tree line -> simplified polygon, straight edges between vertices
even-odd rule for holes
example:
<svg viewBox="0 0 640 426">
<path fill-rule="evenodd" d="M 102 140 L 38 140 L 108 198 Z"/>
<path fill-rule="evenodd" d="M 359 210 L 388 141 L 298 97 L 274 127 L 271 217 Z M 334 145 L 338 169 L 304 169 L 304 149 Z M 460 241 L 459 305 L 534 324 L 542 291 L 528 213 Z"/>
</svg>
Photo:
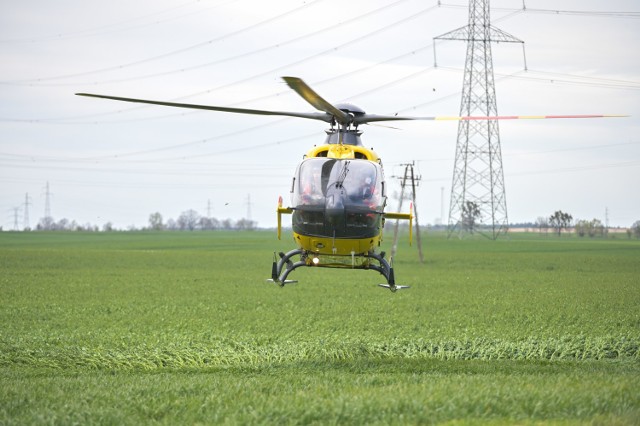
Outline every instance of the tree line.
<svg viewBox="0 0 640 426">
<path fill-rule="evenodd" d="M 171 218 L 165 220 L 161 213 L 155 212 L 149 215 L 148 225 L 140 228 L 131 226 L 126 229 L 130 231 L 141 230 L 162 231 L 160 230 L 179 231 L 247 230 L 257 230 L 257 222 L 244 218 L 234 220 L 230 218 L 222 219 L 200 215 L 197 211 L 190 209 L 183 212 L 175 219 Z M 608 229 L 599 219 L 584 220 L 582 219 L 574 221 L 572 214 L 558 210 L 547 217 L 540 216 L 531 226 L 541 232 L 547 233 L 552 231 L 559 236 L 563 234 L 574 232 L 579 237 L 607 237 Z M 81 224 L 75 221 L 64 218 L 56 221 L 51 217 L 41 218 L 34 230 L 41 231 L 62 231 L 109 232 L 117 230 L 110 221 L 101 227 L 89 223 Z M 475 202 L 467 201 L 462 210 L 462 227 L 468 232 L 473 233 L 482 227 L 482 212 Z M 626 231 L 628 237 L 640 238 L 640 220 L 633 223 Z M 33 229 L 25 229 L 26 232 Z M 0 231 L 4 230 L 0 226 Z"/>
<path fill-rule="evenodd" d="M 572 214 L 558 210 L 547 217 L 539 217 L 536 221 L 534 225 L 540 232 L 547 232 L 551 230 L 560 237 L 564 233 L 574 231 L 578 237 L 606 237 L 608 233 L 608 229 L 599 219 L 585 220 L 583 219 L 574 221 Z M 461 224 L 462 228 L 469 233 L 473 233 L 482 227 L 482 212 L 478 204 L 472 201 L 466 201 L 462 206 Z M 640 219 L 632 224 L 626 231 L 628 237 L 640 238 Z"/>
<path fill-rule="evenodd" d="M 148 225 L 140 228 L 133 226 L 128 227 L 126 230 L 130 231 L 141 230 L 151 230 L 158 231 L 162 230 L 179 231 L 193 231 L 200 230 L 204 231 L 213 230 L 253 230 L 257 229 L 257 222 L 243 218 L 236 220 L 229 218 L 221 220 L 213 217 L 202 216 L 196 211 L 191 209 L 181 213 L 176 219 L 169 218 L 166 223 L 161 213 L 157 212 L 150 214 L 148 221 Z M 64 231 L 107 232 L 118 231 L 111 222 L 107 222 L 101 227 L 89 223 L 83 224 L 65 218 L 57 220 L 51 217 L 46 217 L 40 219 L 35 229 L 37 231 Z M 30 231 L 33 229 L 25 229 L 25 231 Z"/>
<path fill-rule="evenodd" d="M 563 232 L 567 233 L 573 231 L 579 237 L 607 237 L 608 231 L 608 227 L 605 226 L 600 219 L 595 218 L 590 220 L 581 219 L 574 221 L 572 215 L 561 210 L 558 210 L 548 217 L 539 217 L 535 223 L 540 232 L 546 232 L 551 228 L 559 237 Z M 633 222 L 631 227 L 626 230 L 627 236 L 630 237 L 640 238 L 640 220 Z"/>
<path fill-rule="evenodd" d="M 235 221 L 229 218 L 221 220 L 213 217 L 202 216 L 196 211 L 191 209 L 181 213 L 177 219 L 168 219 L 165 223 L 161 214 L 157 212 L 151 214 L 148 221 L 149 225 L 146 229 L 155 231 L 166 230 L 184 231 L 209 230 L 253 230 L 257 229 L 257 222 L 244 218 Z"/>
</svg>

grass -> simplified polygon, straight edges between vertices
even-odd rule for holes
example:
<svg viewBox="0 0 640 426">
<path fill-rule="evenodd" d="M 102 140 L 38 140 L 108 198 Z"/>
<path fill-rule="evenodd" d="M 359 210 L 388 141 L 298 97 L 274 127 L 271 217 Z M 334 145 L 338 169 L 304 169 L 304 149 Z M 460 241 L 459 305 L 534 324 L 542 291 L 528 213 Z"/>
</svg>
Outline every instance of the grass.
<svg viewBox="0 0 640 426">
<path fill-rule="evenodd" d="M 266 283 L 274 250 L 287 250 L 291 245 L 268 232 L 217 232 L 213 233 L 0 233 L 0 380 L 0 424 L 71 424 L 204 423 L 215 424 L 400 423 L 639 424 L 640 414 L 640 242 L 624 240 L 587 240 L 526 235 L 495 241 L 481 239 L 449 240 L 433 233 L 424 238 L 426 263 L 419 264 L 415 250 L 401 245 L 395 264 L 397 281 L 413 288 L 393 294 L 376 286 L 383 277 L 372 271 L 301 269 L 291 275 L 301 283 L 281 288 Z"/>
</svg>

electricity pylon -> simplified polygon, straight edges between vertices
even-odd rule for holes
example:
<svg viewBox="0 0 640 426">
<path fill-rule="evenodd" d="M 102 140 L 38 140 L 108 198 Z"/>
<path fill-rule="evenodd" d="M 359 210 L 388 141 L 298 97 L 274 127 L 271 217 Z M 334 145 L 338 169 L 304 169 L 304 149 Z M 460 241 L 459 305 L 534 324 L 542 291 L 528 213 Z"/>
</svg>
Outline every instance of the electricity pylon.
<svg viewBox="0 0 640 426">
<path fill-rule="evenodd" d="M 47 181 L 45 189 L 45 211 L 44 213 L 45 219 L 51 218 L 51 212 L 50 201 L 51 195 L 49 186 L 49 182 Z"/>
<path fill-rule="evenodd" d="M 498 124 L 498 120 L 466 120 L 459 122 L 448 224 L 449 237 L 456 231 L 461 232 L 469 228 L 465 224 L 479 222 L 478 230 L 493 239 L 506 232 L 508 227 L 506 199 Z M 434 46 L 436 40 L 460 40 L 467 41 L 467 49 L 460 112 L 460 116 L 498 116 L 491 49 L 491 42 L 522 43 L 524 52 L 524 42 L 509 34 L 490 25 L 490 9 L 489 0 L 469 0 L 469 24 L 434 38 Z M 477 217 L 469 219 L 465 217 L 471 204 L 479 209 Z"/>
<path fill-rule="evenodd" d="M 29 207 L 32 203 L 28 193 L 26 193 L 25 197 L 24 208 L 23 229 L 26 231 L 30 230 L 29 209 Z"/>
</svg>

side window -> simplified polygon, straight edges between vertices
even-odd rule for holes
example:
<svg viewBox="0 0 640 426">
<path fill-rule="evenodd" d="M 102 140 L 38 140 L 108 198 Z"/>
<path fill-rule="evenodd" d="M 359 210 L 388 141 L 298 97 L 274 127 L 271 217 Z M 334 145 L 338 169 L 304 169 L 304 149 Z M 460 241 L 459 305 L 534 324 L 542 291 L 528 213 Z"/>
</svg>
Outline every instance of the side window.
<svg viewBox="0 0 640 426">
<path fill-rule="evenodd" d="M 322 158 L 313 158 L 302 161 L 297 171 L 292 184 L 292 198 L 294 206 L 307 205 L 312 205 L 316 206 L 324 204 L 323 173 L 325 166 L 330 161 L 332 165 L 333 161 Z M 331 169 L 329 166 L 327 173 L 330 173 Z"/>
</svg>

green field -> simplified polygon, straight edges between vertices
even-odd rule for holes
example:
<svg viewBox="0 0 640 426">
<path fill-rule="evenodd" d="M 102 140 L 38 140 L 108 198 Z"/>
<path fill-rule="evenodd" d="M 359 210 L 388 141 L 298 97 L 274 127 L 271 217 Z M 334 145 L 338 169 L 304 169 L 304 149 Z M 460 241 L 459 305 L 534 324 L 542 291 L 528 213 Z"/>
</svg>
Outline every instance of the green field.
<svg viewBox="0 0 640 426">
<path fill-rule="evenodd" d="M 416 249 L 401 244 L 395 263 L 397 282 L 412 288 L 394 293 L 376 286 L 384 280 L 377 272 L 302 268 L 290 275 L 301 283 L 283 288 L 264 282 L 270 275 L 273 252 L 291 248 L 288 241 L 277 241 L 273 232 L 132 233 L 0 233 L 0 424 L 435 424 L 640 424 L 640 241 L 623 239 L 607 240 L 517 234 L 497 241 L 482 239 L 449 240 L 434 233 L 423 238 L 426 262 L 419 264 Z"/>
</svg>

